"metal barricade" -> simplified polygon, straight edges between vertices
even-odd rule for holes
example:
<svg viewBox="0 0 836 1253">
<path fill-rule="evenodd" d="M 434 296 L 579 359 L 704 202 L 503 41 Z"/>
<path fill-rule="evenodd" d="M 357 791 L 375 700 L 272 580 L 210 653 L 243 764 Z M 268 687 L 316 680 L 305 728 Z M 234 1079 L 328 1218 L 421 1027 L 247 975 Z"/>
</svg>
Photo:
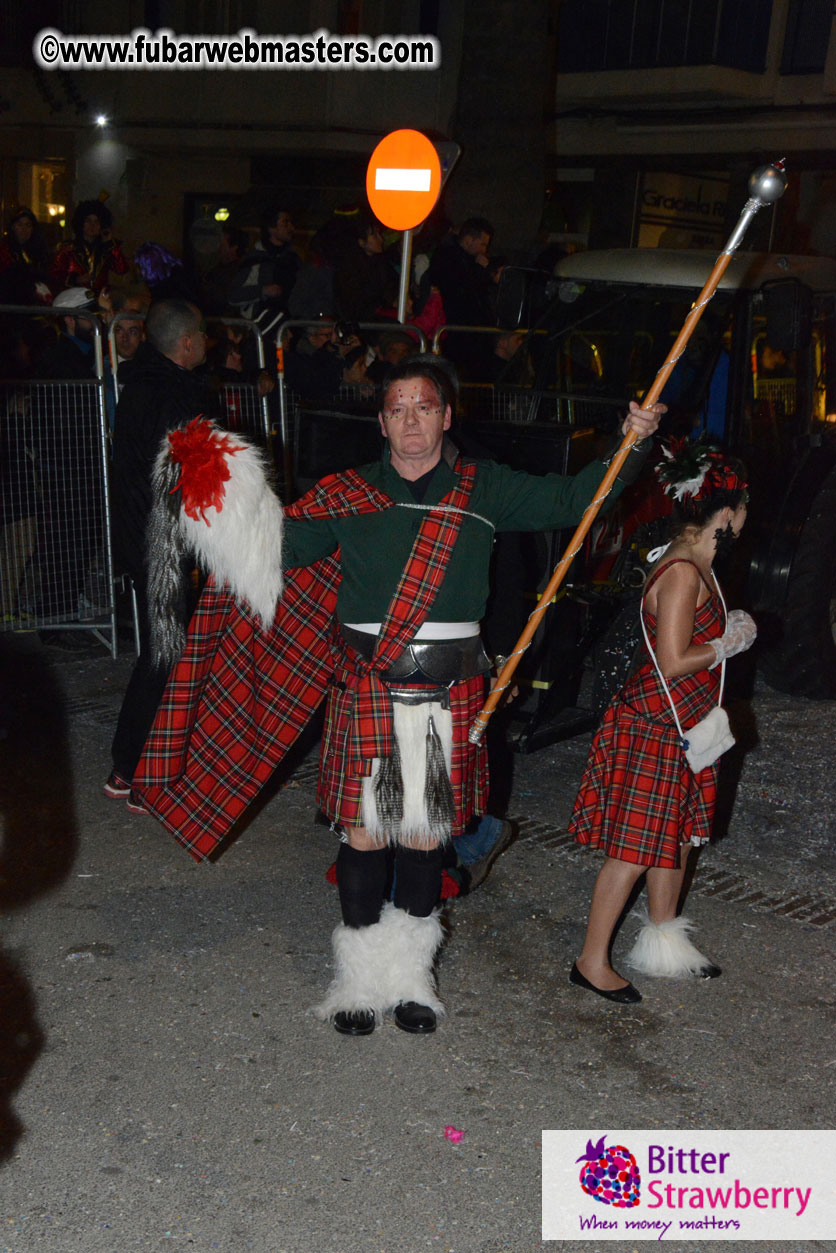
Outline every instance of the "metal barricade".
<svg viewBox="0 0 836 1253">
<path fill-rule="evenodd" d="M 580 428 L 598 426 L 614 426 L 619 414 L 623 415 L 625 406 L 623 398 L 609 397 L 596 397 L 580 398 L 575 394 L 547 389 L 497 384 L 463 384 L 460 389 L 459 420 L 476 421 L 516 425 L 563 424 Z"/>
<path fill-rule="evenodd" d="M 459 419 L 466 421 L 471 420 L 513 424 L 558 423 L 581 427 L 613 424 L 617 416 L 624 408 L 624 397 L 608 397 L 590 388 L 588 395 L 579 394 L 579 390 L 562 390 L 536 387 L 531 383 L 510 383 L 502 381 L 501 368 L 496 382 L 464 382 L 460 388 Z M 473 338 L 486 337 L 520 336 L 524 340 L 518 351 L 523 352 L 526 340 L 532 336 L 544 337 L 547 332 L 537 328 L 472 327 L 452 324 L 438 328 L 432 340 L 432 352 L 440 356 L 444 338 L 448 333 L 465 335 Z"/>
<path fill-rule="evenodd" d="M 2 526 L 0 537 L 0 601 L 3 631 L 42 629 L 91 631 L 116 657 L 117 639 L 115 592 L 112 574 L 105 384 L 101 329 L 92 315 L 95 378 L 67 380 L 7 380 L 0 383 L 0 438 L 2 442 Z M 41 307 L 0 306 L 0 316 L 58 319 L 68 312 Z"/>
<path fill-rule="evenodd" d="M 268 446 L 270 437 L 270 425 L 265 402 L 267 398 L 260 395 L 257 385 L 233 382 L 221 382 L 219 394 L 224 416 L 224 426 L 231 432 L 244 434 L 259 445 Z"/>
</svg>

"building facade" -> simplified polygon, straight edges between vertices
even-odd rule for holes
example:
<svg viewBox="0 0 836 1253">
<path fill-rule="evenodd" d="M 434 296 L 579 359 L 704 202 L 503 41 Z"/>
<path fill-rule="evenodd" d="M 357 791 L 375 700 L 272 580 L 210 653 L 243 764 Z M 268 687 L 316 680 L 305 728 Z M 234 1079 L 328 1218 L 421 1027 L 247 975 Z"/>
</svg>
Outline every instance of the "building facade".
<svg viewBox="0 0 836 1253">
<path fill-rule="evenodd" d="M 745 203 L 747 175 L 760 163 L 786 157 L 791 186 L 772 214 L 764 215 L 748 238 L 748 246 L 833 255 L 836 236 L 836 155 L 831 137 L 836 114 L 836 44 L 831 0 L 561 0 L 557 26 L 558 49 L 554 112 L 550 134 L 549 209 L 554 234 L 563 232 L 568 246 L 656 245 L 706 247 L 721 243 Z"/>
</svg>

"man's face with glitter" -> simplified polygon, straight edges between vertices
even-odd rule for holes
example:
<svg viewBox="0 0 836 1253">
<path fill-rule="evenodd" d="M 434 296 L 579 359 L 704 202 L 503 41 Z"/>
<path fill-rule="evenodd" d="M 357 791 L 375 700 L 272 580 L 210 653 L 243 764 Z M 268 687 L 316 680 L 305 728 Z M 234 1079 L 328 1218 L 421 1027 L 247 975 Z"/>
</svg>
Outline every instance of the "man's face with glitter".
<svg viewBox="0 0 836 1253">
<path fill-rule="evenodd" d="M 431 381 L 421 376 L 395 381 L 387 388 L 379 418 L 381 432 L 389 440 L 392 462 L 397 467 L 407 465 L 411 468 L 422 468 L 421 473 L 431 468 L 440 458 L 443 435 L 451 423 L 451 407 L 444 405 L 437 389 Z"/>
</svg>

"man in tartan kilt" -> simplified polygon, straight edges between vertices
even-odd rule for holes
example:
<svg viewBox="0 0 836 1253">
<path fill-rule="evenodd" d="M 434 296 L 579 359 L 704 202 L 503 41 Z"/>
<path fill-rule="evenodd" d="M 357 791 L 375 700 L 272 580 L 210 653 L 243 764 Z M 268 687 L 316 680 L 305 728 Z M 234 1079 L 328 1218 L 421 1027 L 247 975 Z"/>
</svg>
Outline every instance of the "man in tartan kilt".
<svg viewBox="0 0 836 1253">
<path fill-rule="evenodd" d="M 284 512 L 281 562 L 287 579 L 274 621 L 269 614 L 275 590 L 254 597 L 234 566 L 205 551 L 217 583 L 230 583 L 232 596 L 210 587 L 209 598 L 243 596 L 272 630 L 255 632 L 258 680 L 246 692 L 211 691 L 224 648 L 241 674 L 241 649 L 253 656 L 252 626 L 242 627 L 238 610 L 222 627 L 216 598 L 202 627 L 200 607 L 135 783 L 145 802 L 197 858 L 208 854 L 223 829 L 217 816 L 237 817 L 275 761 L 264 740 L 291 742 L 323 694 L 327 699 L 317 801 L 341 837 L 336 866 L 342 921 L 334 933 L 335 977 L 317 1013 L 346 1035 L 370 1034 L 388 1011 L 401 1029 L 418 1035 L 432 1032 L 443 1009 L 434 985 L 433 964 L 443 938 L 438 912 L 444 845 L 486 806 L 487 775 L 485 747 L 468 743 L 468 730 L 482 702 L 489 663 L 479 638 L 495 531 L 555 529 L 577 522 L 605 474 L 598 460 L 575 476 L 523 474 L 489 461 L 465 462 L 447 436 L 456 397 L 451 373 L 438 359 L 413 358 L 394 368 L 384 384 L 379 422 L 386 443 L 381 461 L 325 479 Z M 214 708 L 199 733 L 177 713 L 198 686 Z M 194 521 L 189 539 L 212 548 L 207 536 L 224 517 L 222 487 L 204 520 Z M 624 425 L 644 439 L 656 430 L 662 405 L 645 414 L 634 403 Z M 620 482 L 633 481 L 647 449 L 630 454 Z M 227 446 L 232 502 L 236 459 L 248 454 Z M 263 749 L 255 766 L 250 747 L 257 738 Z M 225 736 L 223 757 L 213 748 Z"/>
</svg>

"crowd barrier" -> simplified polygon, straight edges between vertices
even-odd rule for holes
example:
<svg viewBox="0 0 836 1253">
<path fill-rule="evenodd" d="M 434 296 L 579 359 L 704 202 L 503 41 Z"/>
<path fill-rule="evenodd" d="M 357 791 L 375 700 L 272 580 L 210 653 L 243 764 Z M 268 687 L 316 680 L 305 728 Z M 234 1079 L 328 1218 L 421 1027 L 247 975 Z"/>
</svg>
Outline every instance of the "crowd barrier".
<svg viewBox="0 0 836 1253">
<path fill-rule="evenodd" d="M 10 379 L 0 383 L 0 440 L 2 444 L 2 532 L 0 536 L 0 610 L 3 630 L 84 630 L 92 632 L 116 656 L 117 645 L 115 590 L 112 574 L 110 512 L 108 486 L 108 433 L 101 329 L 94 321 L 93 355 L 95 376 L 91 379 L 59 380 Z M 16 317 L 58 319 L 63 311 L 0 305 L 0 313 Z"/>
<path fill-rule="evenodd" d="M 121 389 L 104 359 L 102 326 L 93 317 L 93 379 L 6 379 L 0 384 L 0 630 L 90 631 L 116 657 L 118 644 L 117 590 L 132 592 L 129 581 L 113 563 L 109 485 L 111 431 L 109 414 Z M 270 449 L 271 426 L 267 397 L 260 394 L 257 383 L 223 382 L 219 391 L 227 427 Z M 58 320 L 67 312 L 43 307 L 0 306 L 0 317 Z M 243 319 L 220 319 L 216 321 L 245 327 L 255 335 L 259 368 L 265 367 L 264 344 L 253 323 Z M 141 313 L 127 312 L 116 315 L 108 333 L 109 361 L 116 361 L 115 326 L 119 320 L 143 321 Z M 135 645 L 138 649 L 135 604 L 131 594 L 130 601 Z"/>
</svg>

